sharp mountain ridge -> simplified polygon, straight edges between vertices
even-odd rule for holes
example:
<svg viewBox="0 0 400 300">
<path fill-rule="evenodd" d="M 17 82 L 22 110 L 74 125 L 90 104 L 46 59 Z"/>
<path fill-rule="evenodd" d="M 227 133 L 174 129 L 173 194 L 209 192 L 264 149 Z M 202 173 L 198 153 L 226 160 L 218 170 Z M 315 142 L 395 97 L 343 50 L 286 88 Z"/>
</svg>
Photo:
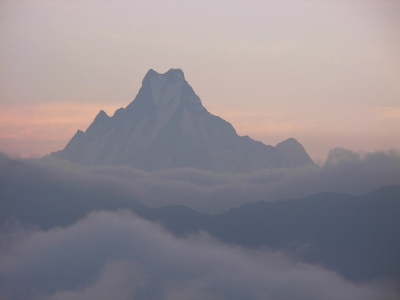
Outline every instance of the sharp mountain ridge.
<svg viewBox="0 0 400 300">
<path fill-rule="evenodd" d="M 145 170 L 154 170 L 185 167 L 227 172 L 249 172 L 266 168 L 283 167 L 294 167 L 313 163 L 301 144 L 292 138 L 280 143 L 275 147 L 256 141 L 247 136 L 239 136 L 232 125 L 223 119 L 208 112 L 185 78 L 183 71 L 179 69 L 171 69 L 164 74 L 159 74 L 153 70 L 149 70 L 142 81 L 142 85 L 136 97 L 127 107 L 116 110 L 113 116 L 108 116 L 104 111 L 100 111 L 92 123 L 85 132 L 78 130 L 64 149 L 51 154 L 54 157 L 85 165 L 126 165 Z"/>
</svg>

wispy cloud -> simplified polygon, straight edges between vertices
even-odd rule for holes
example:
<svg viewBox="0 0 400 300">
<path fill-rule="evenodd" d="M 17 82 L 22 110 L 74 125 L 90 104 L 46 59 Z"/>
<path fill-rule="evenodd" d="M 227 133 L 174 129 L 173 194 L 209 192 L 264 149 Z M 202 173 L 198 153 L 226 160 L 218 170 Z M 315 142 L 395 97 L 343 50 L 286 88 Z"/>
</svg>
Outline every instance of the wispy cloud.
<svg viewBox="0 0 400 300">
<path fill-rule="evenodd" d="M 389 106 L 385 107 L 379 107 L 375 109 L 378 118 L 383 119 L 400 119 L 400 107 L 396 106 Z M 400 130 L 400 125 L 399 128 Z"/>
</svg>

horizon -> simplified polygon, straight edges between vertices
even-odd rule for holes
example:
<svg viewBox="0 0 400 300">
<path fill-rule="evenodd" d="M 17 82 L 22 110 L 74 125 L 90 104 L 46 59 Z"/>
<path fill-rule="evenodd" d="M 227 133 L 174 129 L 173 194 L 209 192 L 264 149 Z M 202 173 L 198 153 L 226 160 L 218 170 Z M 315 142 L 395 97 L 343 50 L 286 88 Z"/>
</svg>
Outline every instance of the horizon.
<svg viewBox="0 0 400 300">
<path fill-rule="evenodd" d="M 171 68 L 180 68 L 207 110 L 232 124 L 240 136 L 246 135 L 267 145 L 274 145 L 291 137 L 299 141 L 317 164 L 324 163 L 330 150 L 339 147 L 361 153 L 400 149 L 400 141 L 397 134 L 400 130 L 400 55 L 400 38 L 396 32 L 399 25 L 400 3 L 393 1 L 302 2 L 290 1 L 276 2 L 238 1 L 228 4 L 221 0 L 212 4 L 208 2 L 153 1 L 130 3 L 124 1 L 80 2 L 56 1 L 14 2 L 5 0 L 0 3 L 0 66 L 3 71 L 0 80 L 0 151 L 14 157 L 40 157 L 63 148 L 77 130 L 85 130 L 101 109 L 111 116 L 116 109 L 127 106 L 134 98 L 140 87 L 142 79 L 149 68 L 162 74 Z"/>
</svg>

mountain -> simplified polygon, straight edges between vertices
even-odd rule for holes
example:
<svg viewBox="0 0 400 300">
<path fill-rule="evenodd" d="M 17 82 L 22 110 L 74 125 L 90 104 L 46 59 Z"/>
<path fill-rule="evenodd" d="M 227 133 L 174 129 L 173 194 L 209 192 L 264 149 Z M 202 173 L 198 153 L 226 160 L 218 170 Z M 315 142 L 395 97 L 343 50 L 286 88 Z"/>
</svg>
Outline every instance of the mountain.
<svg viewBox="0 0 400 300">
<path fill-rule="evenodd" d="M 204 108 L 199 98 L 185 79 L 184 74 L 180 69 L 171 69 L 164 74 L 159 74 L 153 70 L 149 70 L 142 81 L 142 85 L 135 99 L 127 107 L 116 110 L 113 116 L 109 116 L 101 110 L 92 123 L 85 132 L 78 130 L 63 150 L 50 154 L 54 157 L 85 165 L 126 165 L 145 170 L 151 170 L 186 167 L 191 167 L 216 171 L 239 172 L 245 172 L 274 167 L 293 167 L 313 163 L 301 144 L 292 138 L 285 141 L 274 147 L 254 140 L 247 136 L 239 136 L 231 124 L 217 116 L 211 114 Z"/>
<path fill-rule="evenodd" d="M 337 272 L 346 278 L 355 282 L 385 279 L 391 280 L 400 288 L 400 185 L 383 187 L 371 193 L 359 196 L 337 193 L 322 193 L 299 199 L 249 203 L 222 214 L 214 215 L 203 214 L 182 206 L 176 205 L 150 209 L 135 209 L 137 214 L 147 219 L 159 222 L 176 235 L 185 236 L 202 231 L 206 232 L 224 242 L 256 249 L 266 247 L 274 251 L 281 251 L 309 263 L 318 265 Z"/>
</svg>

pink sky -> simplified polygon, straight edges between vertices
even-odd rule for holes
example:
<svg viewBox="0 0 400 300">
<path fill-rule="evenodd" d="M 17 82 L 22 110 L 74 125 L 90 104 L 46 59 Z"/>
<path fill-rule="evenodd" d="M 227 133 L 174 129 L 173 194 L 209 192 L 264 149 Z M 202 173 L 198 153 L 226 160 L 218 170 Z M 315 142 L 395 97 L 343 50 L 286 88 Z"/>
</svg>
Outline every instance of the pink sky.
<svg viewBox="0 0 400 300">
<path fill-rule="evenodd" d="M 148 69 L 163 73 L 171 68 L 181 68 L 185 73 L 186 78 L 209 111 L 231 122 L 240 135 L 248 135 L 267 144 L 275 144 L 290 137 L 296 138 L 316 161 L 322 162 L 330 149 L 338 146 L 354 150 L 374 151 L 400 147 L 400 34 L 400 2 L 387 0 L 371 1 L 166 1 L 14 1 L 4 0 L 0 5 L 0 151 L 17 156 L 41 156 L 63 148 L 78 128 L 84 131 L 101 108 L 111 115 L 117 108 L 126 106 L 133 100 Z"/>
</svg>

